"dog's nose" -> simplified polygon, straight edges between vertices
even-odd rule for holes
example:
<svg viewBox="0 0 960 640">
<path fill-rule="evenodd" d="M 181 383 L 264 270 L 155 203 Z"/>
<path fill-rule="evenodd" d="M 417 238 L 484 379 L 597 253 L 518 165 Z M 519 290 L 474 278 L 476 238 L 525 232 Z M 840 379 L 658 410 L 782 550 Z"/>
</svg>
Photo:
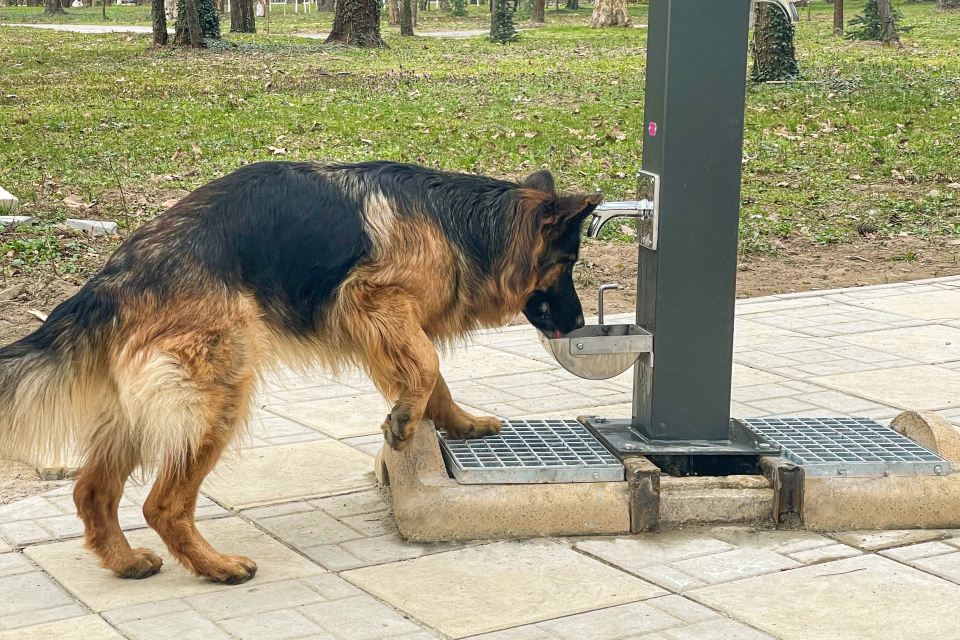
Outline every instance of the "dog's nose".
<svg viewBox="0 0 960 640">
<path fill-rule="evenodd" d="M 575 320 L 576 328 L 581 328 L 585 325 L 585 321 L 582 313 L 577 316 Z"/>
</svg>

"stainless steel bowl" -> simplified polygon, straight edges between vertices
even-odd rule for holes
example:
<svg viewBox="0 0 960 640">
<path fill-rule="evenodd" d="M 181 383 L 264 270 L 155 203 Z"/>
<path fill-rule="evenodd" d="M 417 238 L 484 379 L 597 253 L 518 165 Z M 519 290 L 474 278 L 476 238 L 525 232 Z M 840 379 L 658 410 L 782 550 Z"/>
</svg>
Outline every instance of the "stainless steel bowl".
<svg viewBox="0 0 960 640">
<path fill-rule="evenodd" d="M 568 371 L 582 378 L 596 380 L 611 378 L 624 372 L 637 361 L 641 354 L 653 354 L 653 335 L 638 326 L 630 324 L 608 325 L 587 325 L 560 338 L 552 338 L 538 331 L 541 343 L 547 351 Z"/>
</svg>

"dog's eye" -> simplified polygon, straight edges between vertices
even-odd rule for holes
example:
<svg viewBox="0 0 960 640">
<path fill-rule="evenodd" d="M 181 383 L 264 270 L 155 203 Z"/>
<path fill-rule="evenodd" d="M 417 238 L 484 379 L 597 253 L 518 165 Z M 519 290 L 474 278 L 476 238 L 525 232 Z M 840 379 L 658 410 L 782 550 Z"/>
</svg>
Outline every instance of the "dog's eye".
<svg viewBox="0 0 960 640">
<path fill-rule="evenodd" d="M 540 310 L 543 314 L 547 314 L 548 313 L 550 308 L 548 303 L 547 302 L 543 302 L 540 306 Z"/>
</svg>

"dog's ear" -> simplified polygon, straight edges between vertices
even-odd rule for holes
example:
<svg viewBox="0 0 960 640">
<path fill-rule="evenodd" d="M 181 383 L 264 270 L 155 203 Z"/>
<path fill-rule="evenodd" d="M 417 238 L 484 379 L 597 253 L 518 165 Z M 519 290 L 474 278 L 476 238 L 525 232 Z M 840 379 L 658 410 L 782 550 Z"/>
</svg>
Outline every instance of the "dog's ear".
<svg viewBox="0 0 960 640">
<path fill-rule="evenodd" d="M 604 200 L 601 193 L 588 195 L 578 195 L 555 198 L 545 203 L 540 220 L 541 228 L 562 226 L 572 220 L 580 222 L 587 216 Z"/>
<path fill-rule="evenodd" d="M 531 174 L 527 177 L 523 184 L 524 187 L 541 191 L 553 196 L 556 196 L 555 180 L 550 171 L 544 169 Z"/>
</svg>

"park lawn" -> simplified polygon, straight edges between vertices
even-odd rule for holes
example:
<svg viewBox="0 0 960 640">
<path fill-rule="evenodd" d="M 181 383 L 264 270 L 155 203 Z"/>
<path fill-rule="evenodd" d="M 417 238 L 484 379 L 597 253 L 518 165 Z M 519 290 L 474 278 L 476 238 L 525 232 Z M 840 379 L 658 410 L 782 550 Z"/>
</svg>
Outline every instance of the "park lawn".
<svg viewBox="0 0 960 640">
<path fill-rule="evenodd" d="M 290 36 L 228 36 L 223 44 L 203 52 L 149 49 L 150 37 L 137 34 L 86 35 L 20 28 L 0 29 L 0 184 L 22 200 L 22 212 L 42 222 L 33 230 L 0 233 L 0 266 L 6 274 L 49 268 L 86 274 L 98 267 L 111 247 L 66 236 L 53 225 L 70 216 L 117 220 L 121 238 L 191 189 L 247 163 L 264 160 L 398 160 L 516 179 L 543 166 L 550 168 L 565 191 L 603 189 L 610 199 L 630 198 L 641 149 L 646 29 L 607 29 L 551 25 L 523 33 L 520 43 L 500 47 L 482 39 L 388 38 L 389 50 L 353 50 Z M 770 253 L 799 236 L 826 244 L 857 239 L 857 230 L 882 237 L 907 233 L 960 235 L 960 12 L 938 14 L 931 3 L 897 5 L 911 29 L 901 50 L 832 37 L 830 7 L 818 3 L 798 27 L 797 43 L 803 82 L 748 87 L 745 131 L 741 251 Z M 863 6 L 852 2 L 850 17 Z"/>
</svg>

